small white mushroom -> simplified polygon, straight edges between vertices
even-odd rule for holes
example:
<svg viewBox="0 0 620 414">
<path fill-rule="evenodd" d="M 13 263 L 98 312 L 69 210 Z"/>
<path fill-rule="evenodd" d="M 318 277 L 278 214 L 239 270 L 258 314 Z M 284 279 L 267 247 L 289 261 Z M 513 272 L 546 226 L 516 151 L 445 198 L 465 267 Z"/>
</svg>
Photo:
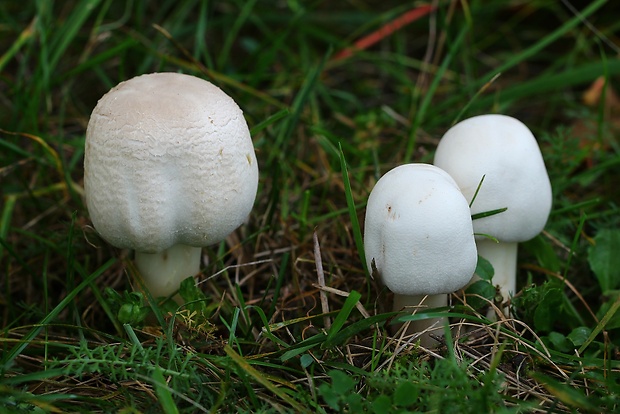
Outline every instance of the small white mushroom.
<svg viewBox="0 0 620 414">
<path fill-rule="evenodd" d="M 516 293 L 516 275 L 517 243 L 531 239 L 541 232 L 545 225 L 550 212 L 552 201 L 551 185 L 538 144 L 533 134 L 522 122 L 509 116 L 492 114 L 469 118 L 451 127 L 441 139 L 435 153 L 434 164 L 449 173 L 460 187 L 467 201 L 471 202 L 482 178 L 485 178 L 471 207 L 472 215 L 507 207 L 506 212 L 474 220 L 475 233 L 489 235 L 497 239 L 499 244 L 485 236 L 477 236 L 478 253 L 493 264 L 495 272 L 492 282 L 499 287 L 502 295 L 505 300 Z"/>
<path fill-rule="evenodd" d="M 256 196 L 258 181 L 258 167 L 248 126 L 238 105 L 218 87 L 197 77 L 175 73 L 154 73 L 136 77 L 121 83 L 104 95 L 93 110 L 86 132 L 84 178 L 87 208 L 95 228 L 106 241 L 117 247 L 135 250 L 136 264 L 151 294 L 156 297 L 169 296 L 177 290 L 182 280 L 198 273 L 200 267 L 201 247 L 219 242 L 243 223 L 249 214 Z"/>
<path fill-rule="evenodd" d="M 477 263 L 477 254 L 469 206 L 454 180 L 445 172 L 434 166 L 426 164 L 406 164 L 392 169 L 379 179 L 370 194 L 366 210 L 364 234 L 364 246 L 368 269 L 375 269 L 380 280 L 394 295 L 393 309 L 397 311 L 406 306 L 419 306 L 424 299 L 423 306 L 433 308 L 447 305 L 447 294 L 466 286 L 473 274 Z M 419 332 L 438 321 L 434 320 L 422 320 L 409 328 Z M 425 335 L 420 338 L 423 345 L 432 346 L 433 342 L 429 336 Z M 443 326 L 436 326 L 440 333 Z"/>
</svg>

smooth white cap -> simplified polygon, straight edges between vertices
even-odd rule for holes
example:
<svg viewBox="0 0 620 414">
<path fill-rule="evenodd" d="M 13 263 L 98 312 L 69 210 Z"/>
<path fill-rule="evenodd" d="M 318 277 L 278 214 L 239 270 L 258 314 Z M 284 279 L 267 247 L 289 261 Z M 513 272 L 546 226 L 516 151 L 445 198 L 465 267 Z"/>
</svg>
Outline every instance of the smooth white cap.
<svg viewBox="0 0 620 414">
<path fill-rule="evenodd" d="M 471 279 L 477 263 L 477 253 L 468 204 L 453 179 L 439 168 L 426 164 L 406 164 L 392 169 L 380 178 L 372 190 L 368 200 L 365 219 L 364 238 L 365 253 L 369 271 L 373 260 L 382 282 L 394 293 L 401 295 L 432 295 L 453 292 L 465 286 Z"/>
<path fill-rule="evenodd" d="M 488 217 L 474 220 L 474 230 L 478 233 L 488 234 L 504 242 L 521 242 L 531 239 L 541 232 L 545 225 L 550 212 L 552 201 L 551 185 L 537 141 L 529 129 L 520 121 L 509 116 L 492 114 L 469 118 L 455 125 L 447 131 L 440 141 L 435 154 L 434 164 L 449 173 L 460 187 L 468 202 L 472 199 L 481 179 L 486 176 L 471 209 L 473 214 L 494 210 L 507 207 L 507 211 Z"/>
<path fill-rule="evenodd" d="M 258 182 L 258 167 L 248 126 L 238 105 L 218 87 L 197 77 L 175 73 L 154 73 L 133 78 L 119 84 L 102 97 L 94 109 L 87 128 L 85 145 L 84 180 L 87 207 L 95 228 L 112 245 L 148 253 L 160 252 L 176 244 L 200 247 L 219 242 L 244 222 L 251 210 L 256 195 Z"/>
</svg>

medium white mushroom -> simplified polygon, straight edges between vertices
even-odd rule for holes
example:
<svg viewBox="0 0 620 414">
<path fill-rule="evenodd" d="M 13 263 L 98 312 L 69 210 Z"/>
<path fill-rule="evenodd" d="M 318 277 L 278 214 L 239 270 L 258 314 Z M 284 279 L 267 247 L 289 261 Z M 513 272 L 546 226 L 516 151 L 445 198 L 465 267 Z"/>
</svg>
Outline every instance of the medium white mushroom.
<svg viewBox="0 0 620 414">
<path fill-rule="evenodd" d="M 509 116 L 492 114 L 473 117 L 460 122 L 449 129 L 441 139 L 435 153 L 434 164 L 449 173 L 460 187 L 466 199 L 470 204 L 483 177 L 483 181 L 471 207 L 472 215 L 502 208 L 508 208 L 502 213 L 474 220 L 474 229 L 477 234 L 478 253 L 491 262 L 494 268 L 493 284 L 499 287 L 502 295 L 505 300 L 516 293 L 516 276 L 517 244 L 531 239 L 540 233 L 544 227 L 550 212 L 552 201 L 551 185 L 538 144 L 533 134 L 522 122 Z M 482 234 L 497 238 L 498 243 Z"/>
<path fill-rule="evenodd" d="M 364 234 L 364 246 L 368 269 L 375 269 L 380 280 L 394 295 L 393 309 L 397 311 L 406 306 L 422 306 L 430 308 L 447 306 L 447 294 L 466 286 L 473 274 L 477 263 L 477 254 L 469 206 L 454 180 L 445 172 L 434 166 L 426 164 L 406 164 L 392 169 L 379 179 L 370 194 L 366 210 Z M 438 320 L 423 320 L 410 326 L 410 330 L 420 332 Z M 433 342 L 427 334 L 420 338 L 423 345 L 432 346 Z M 444 326 L 436 326 L 440 331 Z"/>
<path fill-rule="evenodd" d="M 248 126 L 238 105 L 218 87 L 197 77 L 175 73 L 154 73 L 136 77 L 121 83 L 104 95 L 93 110 L 86 132 L 84 178 L 87 208 L 95 228 L 104 239 L 116 247 L 135 250 L 135 261 L 148 289 L 154 297 L 169 296 L 177 290 L 182 280 L 199 273 L 201 247 L 219 242 L 242 224 L 249 214 L 256 196 L 258 181 L 258 167 Z"/>
</svg>

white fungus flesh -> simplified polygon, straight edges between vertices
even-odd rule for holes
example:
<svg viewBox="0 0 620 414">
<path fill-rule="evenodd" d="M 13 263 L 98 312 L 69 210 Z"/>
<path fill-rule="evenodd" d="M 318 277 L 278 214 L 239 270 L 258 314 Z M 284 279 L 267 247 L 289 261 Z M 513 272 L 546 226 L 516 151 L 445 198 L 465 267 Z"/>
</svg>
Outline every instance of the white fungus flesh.
<svg viewBox="0 0 620 414">
<path fill-rule="evenodd" d="M 87 208 L 95 228 L 106 241 L 117 247 L 135 250 L 139 255 L 165 252 L 173 246 L 181 245 L 198 248 L 219 242 L 244 222 L 251 210 L 256 194 L 258 182 L 258 167 L 248 127 L 241 110 L 233 100 L 218 87 L 197 77 L 175 73 L 155 73 L 136 77 L 119 84 L 101 98 L 92 113 L 86 133 L 84 175 Z M 172 291 L 179 285 L 172 282 Z M 191 252 L 190 257 L 200 257 Z"/>
<path fill-rule="evenodd" d="M 444 170 L 453 177 L 470 204 L 482 178 L 485 177 L 471 209 L 472 215 L 507 207 L 504 213 L 474 220 L 474 228 L 476 232 L 490 235 L 504 242 L 522 242 L 537 236 L 545 226 L 552 204 L 551 186 L 541 153 L 534 135 L 520 120 L 505 115 L 491 114 L 469 118 L 455 125 L 446 132 L 438 144 L 433 164 Z"/>
<path fill-rule="evenodd" d="M 477 237 L 479 254 L 491 262 L 496 273 L 492 281 L 498 287 L 505 300 L 516 293 L 516 275 L 517 243 L 532 239 L 543 230 L 550 212 L 552 203 L 552 192 L 550 182 L 539 146 L 533 134 L 520 120 L 504 115 L 490 114 L 473 117 L 458 123 L 448 130 L 439 142 L 435 155 L 434 164 L 449 173 L 454 179 L 471 205 L 472 214 L 476 214 L 506 208 L 502 213 L 474 220 L 473 224 Z M 474 195 L 483 177 L 483 181 L 474 201 Z M 498 244 L 486 235 L 498 239 Z"/>
<path fill-rule="evenodd" d="M 368 268 L 375 270 L 380 280 L 394 295 L 394 310 L 399 310 L 404 306 L 417 306 L 426 295 L 425 304 L 431 307 L 447 305 L 447 294 L 456 291 L 466 285 L 473 275 L 477 262 L 477 253 L 469 207 L 458 186 L 450 176 L 439 168 L 426 164 L 406 164 L 392 169 L 379 179 L 369 197 L 365 216 L 364 239 L 365 252 Z M 419 331 L 425 327 L 419 324 L 410 328 Z M 422 337 L 423 345 L 430 342 L 427 337 Z"/>
</svg>

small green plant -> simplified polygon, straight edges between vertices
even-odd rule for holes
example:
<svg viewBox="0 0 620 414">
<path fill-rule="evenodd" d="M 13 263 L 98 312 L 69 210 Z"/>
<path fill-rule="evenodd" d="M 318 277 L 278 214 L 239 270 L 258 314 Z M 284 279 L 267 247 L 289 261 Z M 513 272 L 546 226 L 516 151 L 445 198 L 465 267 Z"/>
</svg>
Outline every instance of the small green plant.
<svg viewBox="0 0 620 414">
<path fill-rule="evenodd" d="M 449 357 L 437 360 L 432 363 L 424 362 L 420 364 L 411 361 L 405 364 L 398 364 L 389 371 L 368 381 L 376 391 L 375 405 L 378 399 L 382 406 L 387 406 L 388 397 L 390 401 L 390 412 L 398 413 L 416 411 L 429 412 L 427 411 L 464 413 L 499 412 L 511 412 L 506 406 L 501 392 L 503 376 L 493 369 L 485 373 L 481 373 L 469 368 L 469 361 L 458 362 L 453 358 Z"/>
<path fill-rule="evenodd" d="M 208 387 L 192 388 L 189 384 L 195 384 L 205 380 L 204 373 L 200 368 L 200 358 L 195 354 L 186 352 L 182 347 L 172 344 L 164 337 L 156 337 L 150 346 L 144 346 L 140 343 L 126 342 L 94 346 L 85 342 L 75 346 L 69 346 L 65 357 L 51 360 L 48 369 L 70 373 L 72 378 L 83 380 L 94 377 L 104 384 L 142 383 L 155 389 L 158 400 L 153 400 L 146 394 L 142 396 L 140 404 L 147 406 L 170 405 L 171 397 L 167 394 L 172 391 L 176 407 L 191 407 L 195 410 L 204 410 L 204 404 L 213 404 L 217 397 L 217 391 Z M 131 391 L 121 387 L 120 392 L 125 394 Z M 185 390 L 183 396 L 173 390 Z"/>
<path fill-rule="evenodd" d="M 128 324 L 134 327 L 143 326 L 147 316 L 152 315 L 154 305 L 161 314 L 175 314 L 191 329 L 203 330 L 210 324 L 208 320 L 212 315 L 214 307 L 210 305 L 210 301 L 198 287 L 192 277 L 188 277 L 182 282 L 178 292 L 179 297 L 184 301 L 182 306 L 170 298 L 158 298 L 158 303 L 150 304 L 143 293 L 138 291 L 124 291 L 120 293 L 110 288 L 105 289 L 105 296 L 111 309 L 121 324 Z"/>
<path fill-rule="evenodd" d="M 467 296 L 467 304 L 471 307 L 479 312 L 486 308 L 488 308 L 489 304 L 496 300 L 497 294 L 496 287 L 492 284 L 492 279 L 494 275 L 494 270 L 492 264 L 486 259 L 478 255 L 478 261 L 475 273 L 480 279 L 471 284 L 466 288 L 465 292 Z M 499 295 L 499 302 L 501 302 L 501 295 Z"/>
<path fill-rule="evenodd" d="M 342 371 L 333 370 L 328 373 L 331 381 L 320 386 L 319 393 L 329 407 L 337 412 L 348 413 L 366 412 L 379 414 L 421 412 L 464 413 L 475 413 L 492 412 L 501 413 L 518 412 L 518 408 L 510 408 L 506 405 L 502 391 L 503 375 L 493 369 L 483 374 L 470 368 L 468 360 L 459 362 L 452 358 L 438 359 L 432 363 L 409 360 L 397 363 L 389 370 L 376 372 L 360 380 Z"/>
<path fill-rule="evenodd" d="M 601 291 L 606 294 L 614 290 L 620 289 L 620 256 L 618 253 L 620 250 L 620 229 L 604 229 L 599 230 L 593 240 L 593 244 L 588 248 L 588 260 L 591 268 L 598 281 Z"/>
<path fill-rule="evenodd" d="M 363 400 L 361 395 L 357 393 L 356 388 L 358 381 L 344 372 L 337 370 L 331 370 L 328 374 L 332 383 L 324 383 L 319 386 L 319 393 L 327 405 L 332 409 L 339 412 L 363 412 L 364 408 Z"/>
<path fill-rule="evenodd" d="M 141 292 L 132 292 L 124 291 L 122 294 L 111 288 L 106 288 L 104 292 L 107 300 L 112 310 L 116 315 L 120 324 L 129 324 L 133 326 L 140 326 L 144 321 L 146 317 L 150 312 L 150 308 L 146 303 L 144 296 Z"/>
<path fill-rule="evenodd" d="M 620 327 L 620 315 L 617 311 L 617 303 L 619 299 L 620 275 L 620 257 L 617 253 L 620 249 L 620 231 L 616 229 L 600 229 L 587 250 L 587 257 L 592 276 L 597 282 L 600 300 L 596 302 L 592 301 L 587 305 L 588 313 L 583 308 L 584 304 L 571 301 L 564 280 L 557 278 L 549 279 L 542 284 L 526 286 L 519 296 L 514 299 L 514 308 L 519 318 L 532 326 L 544 343 L 552 349 L 566 353 L 571 353 L 583 346 L 594 344 L 591 351 L 596 353 L 604 349 L 603 338 L 590 338 L 594 331 L 593 326 L 598 324 L 599 329 L 605 329 L 615 338 L 614 331 Z"/>
</svg>

